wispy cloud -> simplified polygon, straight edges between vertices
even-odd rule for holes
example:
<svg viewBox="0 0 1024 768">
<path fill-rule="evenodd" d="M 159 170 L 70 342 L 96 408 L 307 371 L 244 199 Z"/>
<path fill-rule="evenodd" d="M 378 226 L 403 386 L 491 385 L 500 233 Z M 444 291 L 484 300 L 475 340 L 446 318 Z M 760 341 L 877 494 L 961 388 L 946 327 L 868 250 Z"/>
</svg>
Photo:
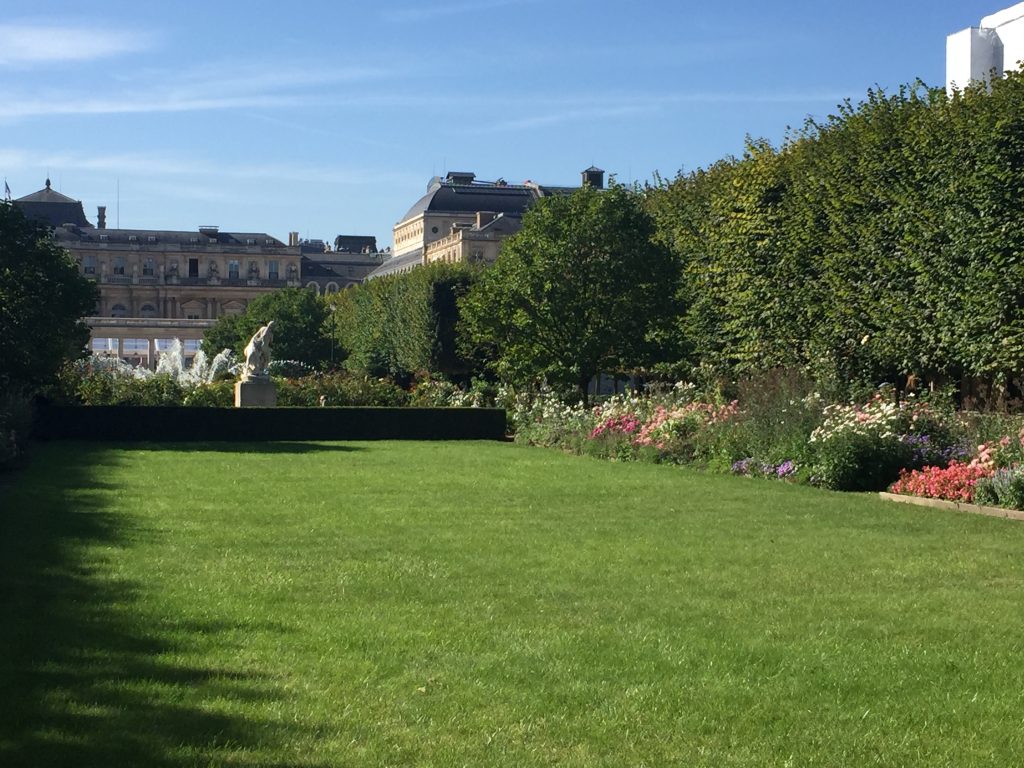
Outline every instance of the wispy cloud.
<svg viewBox="0 0 1024 768">
<path fill-rule="evenodd" d="M 322 67 L 269 62 L 251 65 L 234 63 L 176 72 L 150 71 L 123 78 L 102 95 L 81 96 L 79 92 L 54 91 L 17 91 L 0 88 L 0 121 L 49 116 L 160 113 L 246 109 L 272 109 L 315 105 L 331 103 L 330 88 L 361 83 L 386 78 L 391 72 L 384 68 L 356 67 Z"/>
<path fill-rule="evenodd" d="M 152 35 L 123 29 L 18 23 L 0 23 L 0 66 L 20 66 L 56 62 L 81 62 L 111 57 L 147 49 L 152 45 L 154 40 Z"/>
<path fill-rule="evenodd" d="M 385 21 L 400 23 L 406 23 L 420 21 L 441 16 L 449 16 L 463 14 L 469 14 L 512 6 L 534 4 L 541 0 L 467 0 L 459 2 L 436 4 L 424 3 L 420 5 L 382 11 L 382 15 Z"/>
<path fill-rule="evenodd" d="M 568 96 L 557 102 L 547 99 L 522 102 L 518 107 L 511 102 L 503 112 L 510 116 L 492 122 L 468 126 L 460 132 L 471 134 L 541 129 L 561 124 L 592 120 L 610 120 L 629 119 L 689 105 L 707 105 L 826 104 L 835 105 L 846 97 L 841 91 L 795 91 L 791 92 L 692 92 L 653 94 L 608 94 L 597 96 Z"/>
<path fill-rule="evenodd" d="M 198 179 L 237 182 L 275 181 L 336 186 L 364 186 L 370 183 L 400 184 L 419 183 L 420 177 L 407 172 L 396 172 L 383 169 L 317 165 L 258 163 L 243 165 L 213 162 L 181 154 L 119 153 L 96 155 L 72 152 L 38 152 L 13 148 L 0 148 L 0 166 L 5 172 L 33 172 L 45 167 L 56 170 L 107 174 L 150 180 L 188 178 L 190 183 Z"/>
</svg>

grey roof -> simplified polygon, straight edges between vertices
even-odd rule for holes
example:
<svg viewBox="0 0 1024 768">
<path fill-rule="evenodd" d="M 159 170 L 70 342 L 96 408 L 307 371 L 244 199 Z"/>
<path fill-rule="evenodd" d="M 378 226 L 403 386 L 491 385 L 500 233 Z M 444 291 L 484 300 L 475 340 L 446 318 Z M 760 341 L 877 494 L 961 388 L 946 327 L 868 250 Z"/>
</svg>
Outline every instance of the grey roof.
<svg viewBox="0 0 1024 768">
<path fill-rule="evenodd" d="M 266 233 L 225 232 L 208 230 L 200 231 L 121 229 L 98 229 L 90 227 L 86 230 L 76 228 L 59 227 L 56 233 L 59 239 L 82 243 L 101 242 L 112 244 L 153 245 L 178 245 L 191 246 L 216 244 L 220 245 L 244 247 L 249 246 L 264 246 L 278 248 L 286 247 L 283 242 Z"/>
<path fill-rule="evenodd" d="M 474 213 L 481 211 L 521 215 L 538 196 L 535 188 L 525 186 L 499 185 L 481 183 L 459 184 L 437 180 L 425 195 L 417 201 L 400 220 L 405 221 L 427 212 Z"/>
<path fill-rule="evenodd" d="M 414 267 L 422 265 L 423 257 L 423 249 L 421 248 L 403 255 L 394 257 L 385 261 L 382 265 L 367 275 L 366 280 L 374 279 L 380 277 L 401 272 Z"/>
<path fill-rule="evenodd" d="M 82 203 L 58 192 L 52 190 L 50 180 L 46 179 L 45 188 L 36 192 L 13 201 L 27 218 L 34 219 L 55 228 L 67 224 L 90 229 L 92 225 L 85 216 Z"/>
<path fill-rule="evenodd" d="M 328 278 L 341 279 L 350 281 L 359 279 L 378 268 L 381 264 L 380 254 L 376 254 L 373 258 L 366 256 L 358 260 L 354 255 L 339 259 L 317 259 L 301 256 L 301 273 L 303 278 Z M 327 256 L 333 256 L 337 254 L 323 254 Z"/>
</svg>

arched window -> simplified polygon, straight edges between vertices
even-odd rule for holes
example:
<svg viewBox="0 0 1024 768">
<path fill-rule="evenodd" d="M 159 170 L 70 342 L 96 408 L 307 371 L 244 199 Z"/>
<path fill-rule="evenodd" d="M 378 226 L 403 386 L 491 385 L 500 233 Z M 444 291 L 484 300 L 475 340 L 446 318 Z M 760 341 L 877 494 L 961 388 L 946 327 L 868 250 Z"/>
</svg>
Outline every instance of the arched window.
<svg viewBox="0 0 1024 768">
<path fill-rule="evenodd" d="M 117 318 L 128 317 L 128 312 L 126 306 L 122 304 L 116 304 L 111 307 L 111 317 Z"/>
<path fill-rule="evenodd" d="M 153 318 L 157 316 L 157 310 L 155 306 L 151 304 L 143 304 L 140 309 L 140 316 L 144 318 Z"/>
<path fill-rule="evenodd" d="M 333 282 L 329 282 L 325 287 L 325 293 L 328 294 L 337 293 L 339 289 L 338 284 Z"/>
<path fill-rule="evenodd" d="M 316 282 L 308 282 L 306 288 L 311 291 L 315 294 L 319 295 L 320 291 L 319 286 Z"/>
</svg>

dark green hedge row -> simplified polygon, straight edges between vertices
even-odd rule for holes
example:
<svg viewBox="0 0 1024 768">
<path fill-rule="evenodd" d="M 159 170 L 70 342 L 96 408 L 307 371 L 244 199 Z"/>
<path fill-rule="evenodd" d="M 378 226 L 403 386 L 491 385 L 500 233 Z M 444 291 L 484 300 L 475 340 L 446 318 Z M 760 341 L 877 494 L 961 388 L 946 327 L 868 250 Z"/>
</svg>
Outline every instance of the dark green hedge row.
<svg viewBox="0 0 1024 768">
<path fill-rule="evenodd" d="M 742 158 L 731 158 L 646 191 L 648 203 L 663 236 L 684 263 L 687 309 L 678 326 L 692 349 L 692 360 L 724 375 L 743 376 L 773 367 L 803 367 L 819 381 L 897 382 L 903 377 L 939 383 L 972 379 L 999 382 L 1024 370 L 1024 75 L 1017 73 L 994 83 L 990 94 L 982 87 L 948 98 L 943 90 L 909 87 L 892 94 L 871 91 L 861 104 L 847 103 L 827 119 L 810 121 L 776 149 L 763 141 L 751 142 Z"/>
<path fill-rule="evenodd" d="M 98 406 L 70 407 L 46 406 L 37 410 L 34 428 L 35 437 L 42 439 L 66 439 L 157 442 L 222 441 L 337 440 L 503 440 L 506 432 L 506 415 L 503 409 L 466 408 L 461 409 L 421 408 L 217 408 Z"/>
</svg>

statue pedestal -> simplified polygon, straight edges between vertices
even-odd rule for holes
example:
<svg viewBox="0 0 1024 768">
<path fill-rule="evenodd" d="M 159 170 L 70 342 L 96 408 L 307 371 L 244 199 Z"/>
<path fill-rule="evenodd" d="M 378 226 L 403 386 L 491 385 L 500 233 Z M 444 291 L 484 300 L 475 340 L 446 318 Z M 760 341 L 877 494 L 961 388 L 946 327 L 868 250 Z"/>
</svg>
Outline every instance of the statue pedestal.
<svg viewBox="0 0 1024 768">
<path fill-rule="evenodd" d="M 276 388 L 270 377 L 249 377 L 241 380 L 235 384 L 235 394 L 234 403 L 235 407 L 276 407 Z"/>
</svg>

